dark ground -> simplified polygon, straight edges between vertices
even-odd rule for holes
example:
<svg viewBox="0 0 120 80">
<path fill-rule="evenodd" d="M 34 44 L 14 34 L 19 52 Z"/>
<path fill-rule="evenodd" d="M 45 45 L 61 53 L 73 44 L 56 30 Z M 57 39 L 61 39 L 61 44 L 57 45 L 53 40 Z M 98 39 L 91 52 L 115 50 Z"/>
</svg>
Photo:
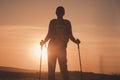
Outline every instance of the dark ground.
<svg viewBox="0 0 120 80">
<path fill-rule="evenodd" d="M 12 72 L 4 71 L 0 71 L 0 80 L 38 80 L 38 73 L 34 73 L 30 72 L 32 73 L 28 72 L 30 73 L 26 72 L 27 73 L 23 72 Z M 82 80 L 120 80 L 120 75 L 112 75 L 100 74 L 92 73 L 84 72 L 82 76 Z M 70 78 L 70 80 L 80 80 L 80 72 L 69 72 Z M 56 80 L 62 80 L 61 74 L 58 72 L 56 74 Z M 47 80 L 47 73 L 43 72 L 42 75 L 42 79 L 40 80 Z"/>
</svg>

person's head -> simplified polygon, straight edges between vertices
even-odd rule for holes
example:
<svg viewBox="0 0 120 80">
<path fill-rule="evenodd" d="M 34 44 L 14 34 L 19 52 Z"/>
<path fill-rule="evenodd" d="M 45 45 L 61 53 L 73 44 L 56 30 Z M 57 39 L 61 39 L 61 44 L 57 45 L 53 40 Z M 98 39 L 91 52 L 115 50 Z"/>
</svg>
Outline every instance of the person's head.
<svg viewBox="0 0 120 80">
<path fill-rule="evenodd" d="M 64 7 L 60 6 L 58 8 L 57 6 L 56 13 L 57 17 L 63 17 L 65 13 L 65 11 Z"/>
</svg>

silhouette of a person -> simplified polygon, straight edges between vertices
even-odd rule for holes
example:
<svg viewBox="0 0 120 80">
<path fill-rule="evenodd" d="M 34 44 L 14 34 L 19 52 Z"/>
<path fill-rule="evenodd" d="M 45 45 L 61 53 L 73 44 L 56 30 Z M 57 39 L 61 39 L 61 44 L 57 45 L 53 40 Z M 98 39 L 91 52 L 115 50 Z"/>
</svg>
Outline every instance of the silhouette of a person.
<svg viewBox="0 0 120 80">
<path fill-rule="evenodd" d="M 80 42 L 80 40 L 79 39 L 75 39 L 72 33 L 71 26 L 71 25 L 70 21 L 69 21 L 65 19 L 63 19 L 63 17 L 65 13 L 64 7 L 60 6 L 58 7 L 57 7 L 56 11 L 57 19 L 54 19 L 50 21 L 49 28 L 47 35 L 44 40 L 43 39 L 40 43 L 40 45 L 44 45 L 49 39 L 48 50 L 48 79 L 51 80 L 55 80 L 55 73 L 56 63 L 57 59 L 60 67 L 60 69 L 61 73 L 64 80 L 69 80 L 67 65 L 67 51 L 66 53 L 67 44 L 69 40 L 69 39 L 73 41 L 74 43 L 79 44 Z"/>
</svg>

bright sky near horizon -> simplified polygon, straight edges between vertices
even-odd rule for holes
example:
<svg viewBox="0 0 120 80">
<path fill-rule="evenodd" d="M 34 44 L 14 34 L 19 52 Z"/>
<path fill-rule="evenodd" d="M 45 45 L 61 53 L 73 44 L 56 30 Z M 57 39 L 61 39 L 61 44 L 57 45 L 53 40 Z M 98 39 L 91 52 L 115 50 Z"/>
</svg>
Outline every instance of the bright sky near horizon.
<svg viewBox="0 0 120 80">
<path fill-rule="evenodd" d="M 56 18 L 55 12 L 56 8 L 60 5 L 64 6 L 66 13 L 64 17 L 66 19 L 70 20 L 72 25 L 72 27 L 73 35 L 81 40 L 80 48 L 81 52 L 82 62 L 83 71 L 88 72 L 112 73 L 116 73 L 120 74 L 120 1 L 118 0 L 65 0 L 0 0 L 0 66 L 15 67 L 29 69 L 39 69 L 39 56 L 38 58 L 40 52 L 39 43 L 42 39 L 44 39 L 47 33 L 48 29 L 49 21 L 54 18 Z M 67 47 L 68 57 L 68 68 L 70 71 L 73 70 L 79 71 L 79 64 L 77 48 L 76 44 L 75 44 L 70 41 L 69 40 L 68 49 Z M 45 56 L 44 54 L 44 58 L 42 67 L 44 71 L 47 71 L 47 61 Z M 46 53 L 45 47 L 43 53 Z M 57 72 L 59 70 L 58 66 L 57 68 Z"/>
</svg>

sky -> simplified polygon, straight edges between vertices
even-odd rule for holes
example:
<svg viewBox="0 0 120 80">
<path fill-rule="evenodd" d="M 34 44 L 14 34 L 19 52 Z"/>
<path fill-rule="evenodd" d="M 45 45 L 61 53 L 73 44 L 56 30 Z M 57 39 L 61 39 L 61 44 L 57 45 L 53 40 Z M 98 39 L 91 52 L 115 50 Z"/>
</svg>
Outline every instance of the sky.
<svg viewBox="0 0 120 80">
<path fill-rule="evenodd" d="M 63 6 L 65 9 L 65 14 L 64 18 L 69 20 L 70 22 L 71 20 L 73 34 L 75 38 L 79 38 L 81 40 L 80 49 L 81 54 L 83 71 L 88 72 L 104 73 L 109 74 L 120 74 L 120 62 L 119 64 L 120 58 L 120 1 L 118 0 L 65 0 L 0 0 L 0 54 L 0 66 L 14 67 L 27 69 L 31 69 L 38 70 L 39 68 L 39 59 L 38 54 L 40 53 L 39 42 L 43 39 L 44 39 L 47 33 L 50 20 L 56 18 L 55 11 L 58 6 Z M 68 66 L 69 71 L 79 71 L 79 61 L 78 56 L 77 45 L 70 41 L 67 48 L 67 52 Z M 47 59 L 44 59 L 42 65 L 43 71 L 47 71 Z M 57 64 L 57 68 L 56 71 L 59 71 L 59 68 Z M 44 47 L 44 50 L 48 48 Z M 43 51 L 43 53 L 46 53 L 46 51 Z"/>
</svg>

